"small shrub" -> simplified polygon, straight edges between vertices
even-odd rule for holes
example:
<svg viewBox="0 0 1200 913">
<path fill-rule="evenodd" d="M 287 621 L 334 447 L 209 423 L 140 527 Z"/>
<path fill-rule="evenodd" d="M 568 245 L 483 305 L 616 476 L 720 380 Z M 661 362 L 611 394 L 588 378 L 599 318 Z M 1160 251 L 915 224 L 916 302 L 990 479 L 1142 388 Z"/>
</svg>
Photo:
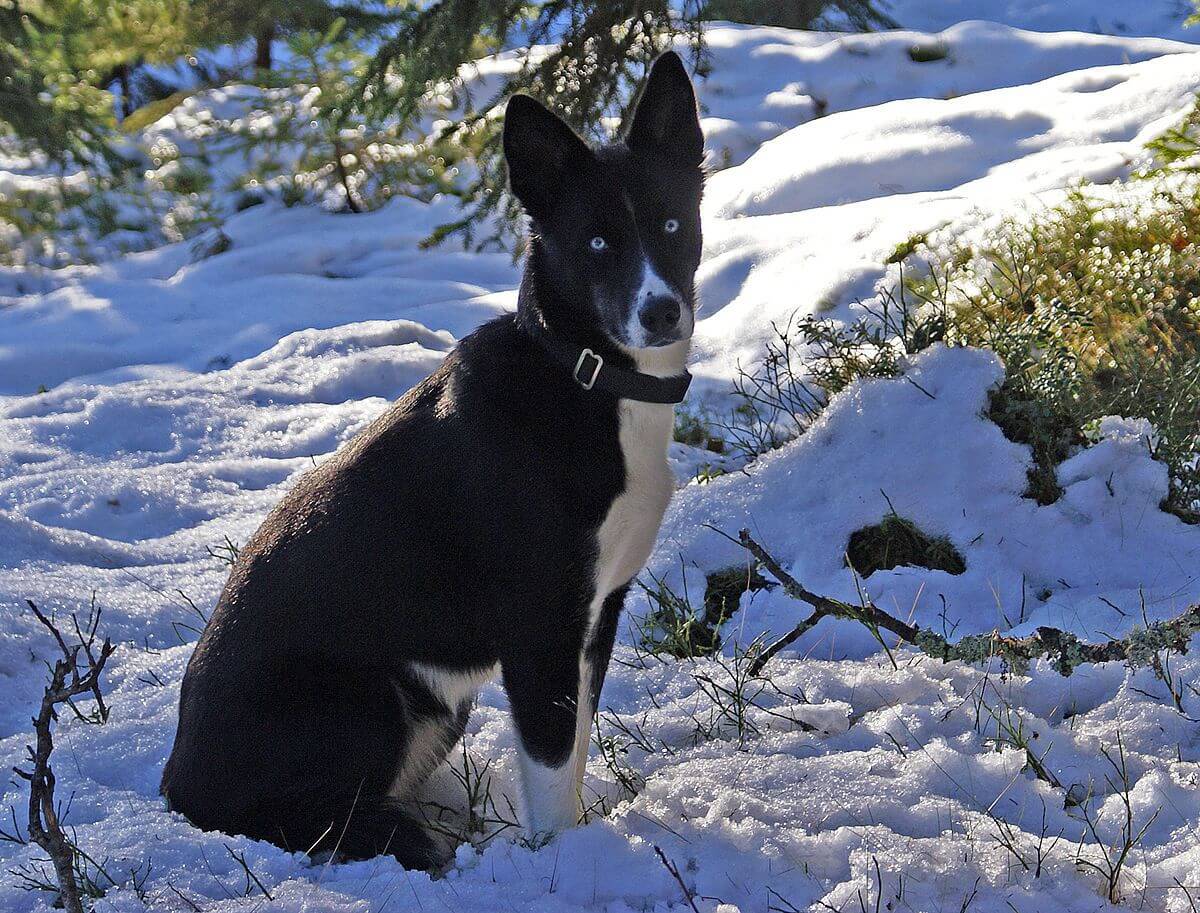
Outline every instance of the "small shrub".
<svg viewBox="0 0 1200 913">
<path fill-rule="evenodd" d="M 731 455 L 747 463 L 795 438 L 818 416 L 825 403 L 825 396 L 805 376 L 804 352 L 795 328 L 774 326 L 775 338 L 767 342 L 764 359 L 753 370 L 740 369 L 733 383 L 736 404 L 719 426 Z"/>
<path fill-rule="evenodd" d="M 1175 173 L 1113 187 L 1105 200 L 1078 190 L 1061 204 L 1025 220 L 1009 219 L 978 247 L 959 245 L 935 255 L 924 249 L 926 238 L 917 234 L 898 245 L 886 261 L 900 264 L 899 283 L 860 307 L 860 316 L 849 323 L 807 316 L 778 329 L 761 363 L 734 380 L 736 404 L 722 428 L 731 453 L 747 462 L 801 434 L 821 412 L 828 398 L 859 378 L 897 376 L 906 357 L 936 342 L 990 349 L 1004 360 L 1007 379 L 991 396 L 986 413 L 1011 440 L 1030 446 L 1033 458 L 1026 495 L 1044 505 L 1060 497 L 1055 467 L 1087 440 L 1085 432 L 1106 415 L 1146 418 L 1156 428 L 1150 451 L 1170 469 L 1170 491 L 1161 507 L 1188 522 L 1200 522 L 1200 177 Z M 1195 137 L 1200 129 L 1199 107 L 1173 135 Z M 922 271 L 905 270 L 904 261 L 922 251 Z"/>
<path fill-rule="evenodd" d="M 846 552 L 847 565 L 864 578 L 878 570 L 889 569 L 899 566 L 910 566 L 941 570 L 954 575 L 962 574 L 966 568 L 964 559 L 947 537 L 931 537 L 919 529 L 913 522 L 890 511 L 879 524 L 859 529 L 851 535 Z"/>
<path fill-rule="evenodd" d="M 673 435 L 673 439 L 677 442 L 695 447 L 699 447 L 718 454 L 724 453 L 726 448 L 724 439 L 714 431 L 713 426 L 701 416 L 688 411 L 684 408 L 679 408 L 676 413 Z"/>
<path fill-rule="evenodd" d="M 945 318 L 938 308 L 911 297 L 903 282 L 893 291 L 884 291 L 875 302 L 860 303 L 860 317 L 848 324 L 807 315 L 794 319 L 786 326 L 774 326 L 774 338 L 767 343 L 763 361 L 752 370 L 740 370 L 734 381 L 735 406 L 720 426 L 730 454 L 747 462 L 798 437 L 822 412 L 829 398 L 862 377 L 889 377 L 898 374 L 903 356 L 919 351 L 945 335 Z"/>
<path fill-rule="evenodd" d="M 648 572 L 650 585 L 638 579 L 637 584 L 646 594 L 652 606 L 638 633 L 639 647 L 649 655 L 657 657 L 668 656 L 678 659 L 691 659 L 715 655 L 721 648 L 720 627 L 737 611 L 742 594 L 760 590 L 773 585 L 760 574 L 757 565 L 739 565 L 714 571 L 706 575 L 706 585 L 702 610 L 697 610 L 692 604 L 686 586 L 679 594 L 662 578 Z"/>
<path fill-rule="evenodd" d="M 932 303 L 946 317 L 945 341 L 993 349 L 1005 360 L 1006 382 L 988 411 L 1012 438 L 1032 446 L 1038 479 L 1031 478 L 1031 493 L 1043 501 L 1054 499 L 1058 486 L 1048 478 L 1052 466 L 1083 440 L 1082 430 L 1107 415 L 1148 418 L 1158 432 L 1152 451 L 1171 471 L 1171 490 L 1163 507 L 1189 519 L 1200 505 L 1200 331 L 1200 182 L 1189 177 L 1116 188 L 1109 203 L 1078 193 L 1027 222 L 1009 221 L 979 250 L 958 250 L 934 265 L 927 276 L 909 283 L 910 293 Z"/>
<path fill-rule="evenodd" d="M 1007 381 L 990 393 L 987 417 L 1000 427 L 1007 439 L 1031 447 L 1034 465 L 1027 471 L 1028 485 L 1025 495 L 1043 506 L 1057 501 L 1062 492 L 1057 480 L 1056 466 L 1069 456 L 1072 449 L 1086 442 L 1074 416 L 1040 399 L 1032 397 Z"/>
<path fill-rule="evenodd" d="M 1167 170 L 1200 171 L 1200 98 L 1181 122 L 1147 144 L 1147 148 L 1155 158 L 1156 166 L 1151 173 Z"/>
</svg>

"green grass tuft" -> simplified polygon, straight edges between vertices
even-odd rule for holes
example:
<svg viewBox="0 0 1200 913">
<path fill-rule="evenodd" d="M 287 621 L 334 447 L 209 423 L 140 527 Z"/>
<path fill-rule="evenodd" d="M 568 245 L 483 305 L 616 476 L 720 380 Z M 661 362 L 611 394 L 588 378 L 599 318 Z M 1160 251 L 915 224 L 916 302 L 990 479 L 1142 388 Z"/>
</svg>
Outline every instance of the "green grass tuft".
<svg viewBox="0 0 1200 913">
<path fill-rule="evenodd" d="M 673 434 L 673 440 L 694 447 L 699 447 L 718 454 L 724 453 L 726 449 L 725 440 L 703 416 L 687 411 L 686 407 L 680 407 L 676 412 Z"/>
<path fill-rule="evenodd" d="M 757 566 L 748 567 L 743 564 L 707 573 L 703 607 L 698 610 L 692 605 L 686 586 L 678 593 L 663 579 L 648 571 L 649 584 L 639 579 L 636 583 L 647 595 L 652 608 L 639 627 L 637 642 L 640 649 L 651 656 L 690 659 L 711 656 L 719 652 L 722 642 L 720 634 L 721 626 L 738 610 L 742 595 L 773 586 L 759 572 Z"/>
</svg>

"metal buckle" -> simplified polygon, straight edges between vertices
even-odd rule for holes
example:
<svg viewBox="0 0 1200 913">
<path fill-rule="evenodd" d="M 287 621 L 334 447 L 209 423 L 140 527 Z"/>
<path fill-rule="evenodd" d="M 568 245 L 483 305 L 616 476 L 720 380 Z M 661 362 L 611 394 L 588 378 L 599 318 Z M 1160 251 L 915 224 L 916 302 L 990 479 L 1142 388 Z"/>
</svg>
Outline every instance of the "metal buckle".
<svg viewBox="0 0 1200 913">
<path fill-rule="evenodd" d="M 602 357 L 593 352 L 591 349 L 585 348 L 581 352 L 574 369 L 573 376 L 577 383 L 585 390 L 591 390 L 595 383 L 602 367 L 604 363 Z M 595 366 L 590 378 L 586 381 L 580 377 L 580 372 L 584 365 L 585 359 L 592 358 L 595 362 Z"/>
</svg>

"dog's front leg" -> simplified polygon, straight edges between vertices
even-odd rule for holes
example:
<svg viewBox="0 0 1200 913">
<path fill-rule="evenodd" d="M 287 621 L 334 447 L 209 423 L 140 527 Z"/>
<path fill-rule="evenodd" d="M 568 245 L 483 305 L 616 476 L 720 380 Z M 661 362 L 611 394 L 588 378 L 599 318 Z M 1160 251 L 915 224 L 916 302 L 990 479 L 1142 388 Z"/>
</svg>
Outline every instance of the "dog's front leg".
<svg viewBox="0 0 1200 913">
<path fill-rule="evenodd" d="M 502 662 L 504 682 L 517 730 L 526 827 L 532 838 L 543 838 L 574 826 L 581 817 L 580 777 L 588 748 L 591 719 L 589 692 L 591 685 L 590 666 L 577 643 L 544 642 L 526 643 L 523 650 Z"/>
</svg>

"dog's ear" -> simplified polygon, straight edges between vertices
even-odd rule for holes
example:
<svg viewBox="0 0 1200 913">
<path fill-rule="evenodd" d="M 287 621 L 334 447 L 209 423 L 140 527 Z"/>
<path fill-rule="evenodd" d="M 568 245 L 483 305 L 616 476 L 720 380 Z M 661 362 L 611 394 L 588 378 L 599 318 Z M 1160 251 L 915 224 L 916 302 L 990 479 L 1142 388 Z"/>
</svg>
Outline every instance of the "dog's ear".
<svg viewBox="0 0 1200 913">
<path fill-rule="evenodd" d="M 657 58 L 651 69 L 649 77 L 638 101 L 626 142 L 631 150 L 651 152 L 693 167 L 699 167 L 703 160 L 703 139 L 694 90 L 681 58 L 674 51 L 668 51 Z"/>
<path fill-rule="evenodd" d="M 518 94 L 511 97 L 506 106 L 503 136 L 503 146 L 511 190 L 534 219 L 542 218 L 547 214 L 565 178 L 572 169 L 582 164 L 591 153 L 587 146 L 566 123 L 530 96 Z"/>
</svg>

